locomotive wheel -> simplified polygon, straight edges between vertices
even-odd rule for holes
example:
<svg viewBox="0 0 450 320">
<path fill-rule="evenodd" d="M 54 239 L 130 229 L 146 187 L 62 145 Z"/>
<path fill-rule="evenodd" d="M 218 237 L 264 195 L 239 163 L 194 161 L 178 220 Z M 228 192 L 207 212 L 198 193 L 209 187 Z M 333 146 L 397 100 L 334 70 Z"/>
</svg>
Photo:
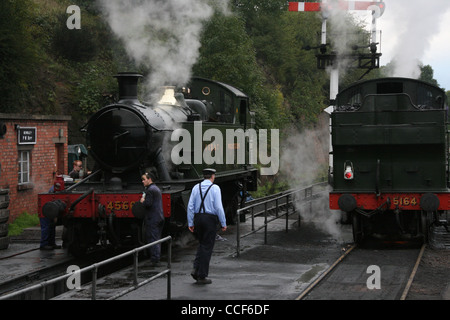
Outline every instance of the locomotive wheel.
<svg viewBox="0 0 450 320">
<path fill-rule="evenodd" d="M 68 252 L 73 255 L 73 256 L 78 258 L 86 255 L 87 249 L 86 247 L 82 246 L 79 243 L 75 243 L 68 246 Z"/>
<path fill-rule="evenodd" d="M 139 246 L 143 246 L 143 245 L 147 244 L 146 237 L 146 224 L 145 219 L 141 219 L 143 220 L 138 220 L 141 222 L 138 222 L 138 242 Z"/>
<path fill-rule="evenodd" d="M 87 247 L 81 244 L 80 241 L 80 237 L 76 231 L 74 230 L 74 226 L 72 226 L 67 229 L 68 233 L 68 239 L 70 239 L 68 242 L 67 249 L 68 247 L 68 252 L 74 256 L 75 257 L 81 257 L 85 255 L 87 251 Z"/>
<path fill-rule="evenodd" d="M 67 244 L 68 252 L 76 257 L 81 257 L 86 254 L 88 249 L 88 245 L 83 237 L 83 231 L 86 231 L 88 234 L 90 230 L 89 225 L 80 223 L 81 222 L 77 222 L 66 225 L 66 232 L 65 236 Z"/>
<path fill-rule="evenodd" d="M 68 229 L 64 224 L 63 228 L 62 233 L 61 239 L 62 237 L 62 247 L 64 248 L 68 248 L 69 239 L 68 236 Z"/>
<path fill-rule="evenodd" d="M 422 234 L 424 243 L 428 243 L 429 237 L 430 227 L 433 213 L 431 212 L 427 212 L 423 211 L 421 212 L 420 221 L 420 230 Z"/>
<path fill-rule="evenodd" d="M 352 215 L 352 223 L 353 239 L 356 244 L 360 244 L 363 240 L 364 236 L 363 230 L 362 219 L 361 215 L 356 213 L 357 212 L 353 212 Z"/>
</svg>

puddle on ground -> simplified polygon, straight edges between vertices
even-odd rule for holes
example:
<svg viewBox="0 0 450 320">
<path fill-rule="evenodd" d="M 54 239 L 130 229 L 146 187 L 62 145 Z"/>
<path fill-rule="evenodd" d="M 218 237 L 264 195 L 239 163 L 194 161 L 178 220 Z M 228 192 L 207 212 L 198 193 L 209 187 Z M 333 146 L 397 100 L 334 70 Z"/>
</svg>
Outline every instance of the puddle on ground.
<svg viewBox="0 0 450 320">
<path fill-rule="evenodd" d="M 311 267 L 311 269 L 302 274 L 303 275 L 299 278 L 297 280 L 298 283 L 307 283 L 311 281 L 318 273 L 324 270 L 328 266 L 325 264 L 316 264 Z"/>
</svg>

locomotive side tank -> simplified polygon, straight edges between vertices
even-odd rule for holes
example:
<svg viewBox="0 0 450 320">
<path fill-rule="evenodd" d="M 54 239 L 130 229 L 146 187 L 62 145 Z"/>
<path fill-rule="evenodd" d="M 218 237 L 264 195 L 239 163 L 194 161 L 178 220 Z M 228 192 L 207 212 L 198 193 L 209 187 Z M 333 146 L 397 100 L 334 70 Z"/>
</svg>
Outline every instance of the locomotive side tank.
<svg viewBox="0 0 450 320">
<path fill-rule="evenodd" d="M 418 80 L 402 78 L 384 78 L 357 83 L 339 93 L 335 110 L 331 115 L 332 125 L 333 172 L 332 181 L 333 190 L 330 194 L 330 208 L 347 212 L 352 219 L 354 240 L 359 243 L 368 235 L 377 233 L 386 234 L 406 234 L 412 236 L 422 236 L 426 241 L 431 224 L 440 221 L 439 216 L 449 210 L 449 192 L 447 114 L 446 93 L 440 88 Z"/>
<path fill-rule="evenodd" d="M 120 246 L 127 244 L 136 245 L 143 243 L 142 231 L 144 227 L 143 209 L 139 201 L 143 188 L 139 177 L 146 172 L 153 172 L 157 178 L 156 182 L 162 191 L 164 215 L 166 219 L 164 232 L 175 236 L 182 230 L 186 229 L 186 207 L 192 187 L 202 179 L 202 169 L 207 165 L 202 161 L 194 161 L 196 138 L 201 138 L 201 151 L 211 145 L 211 141 L 203 141 L 203 133 L 211 127 L 225 133 L 226 129 L 251 129 L 253 115 L 249 109 L 249 99 L 243 92 L 229 85 L 207 79 L 193 78 L 188 86 L 178 94 L 173 86 L 164 88 L 157 103 L 149 104 L 140 102 L 137 97 L 138 80 L 143 76 L 133 73 L 121 73 L 116 75 L 119 85 L 119 101 L 104 107 L 92 115 L 83 129 L 86 133 L 87 147 L 95 162 L 93 173 L 80 181 L 69 182 L 60 177 L 55 180 L 54 192 L 38 195 L 39 215 L 55 219 L 64 226 L 64 243 L 74 255 L 81 255 L 96 244 Z M 245 163 L 220 161 L 213 165 L 217 171 L 215 183 L 221 187 L 228 223 L 233 223 L 238 205 L 239 191 L 256 190 L 257 169 L 248 164 L 248 140 L 243 145 L 232 144 L 233 148 L 242 149 L 246 152 Z M 172 133 L 181 128 L 192 135 L 191 148 L 184 149 L 190 161 L 172 163 L 171 152 L 177 141 L 172 141 Z M 200 137 L 195 137 L 195 129 L 201 127 Z"/>
</svg>

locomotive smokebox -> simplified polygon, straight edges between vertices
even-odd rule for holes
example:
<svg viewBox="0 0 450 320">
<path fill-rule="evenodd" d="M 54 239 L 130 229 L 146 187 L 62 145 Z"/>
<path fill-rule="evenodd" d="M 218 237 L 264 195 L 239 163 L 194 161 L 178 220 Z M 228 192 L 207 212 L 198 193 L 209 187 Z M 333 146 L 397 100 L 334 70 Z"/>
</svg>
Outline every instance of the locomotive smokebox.
<svg viewBox="0 0 450 320">
<path fill-rule="evenodd" d="M 113 76 L 118 79 L 119 91 L 119 102 L 103 107 L 94 114 L 89 119 L 86 131 L 87 133 L 87 142 L 92 156 L 102 169 L 118 174 L 126 172 L 135 168 L 145 161 L 153 149 L 151 149 L 155 144 L 153 138 L 153 133 L 149 123 L 155 119 L 155 112 L 148 108 L 146 108 L 138 101 L 137 94 L 138 80 L 143 76 L 136 73 L 126 72 Z"/>
<path fill-rule="evenodd" d="M 129 72 L 125 72 L 123 73 L 119 73 L 113 77 L 117 78 L 119 87 L 119 103 L 129 102 L 133 103 L 134 102 L 138 102 L 137 91 L 139 78 L 143 77 L 141 74 Z"/>
</svg>

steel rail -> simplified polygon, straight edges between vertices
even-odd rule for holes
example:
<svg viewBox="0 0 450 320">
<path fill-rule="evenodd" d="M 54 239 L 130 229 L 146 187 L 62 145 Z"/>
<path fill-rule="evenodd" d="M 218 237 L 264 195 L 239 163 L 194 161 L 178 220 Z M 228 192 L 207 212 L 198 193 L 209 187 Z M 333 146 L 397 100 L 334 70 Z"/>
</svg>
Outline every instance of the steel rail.
<svg viewBox="0 0 450 320">
<path fill-rule="evenodd" d="M 354 243 L 350 248 L 346 250 L 344 254 L 343 254 L 325 271 L 312 283 L 294 300 L 301 300 L 315 287 L 336 267 L 339 263 L 343 261 L 346 256 L 354 249 L 358 246 Z"/>
<path fill-rule="evenodd" d="M 415 265 L 409 278 L 406 286 L 404 290 L 400 299 L 401 300 L 406 300 L 406 297 L 408 294 L 413 281 L 419 265 L 423 255 L 424 251 L 426 247 L 426 244 L 423 244 L 421 248 L 420 252 L 416 261 Z"/>
</svg>

